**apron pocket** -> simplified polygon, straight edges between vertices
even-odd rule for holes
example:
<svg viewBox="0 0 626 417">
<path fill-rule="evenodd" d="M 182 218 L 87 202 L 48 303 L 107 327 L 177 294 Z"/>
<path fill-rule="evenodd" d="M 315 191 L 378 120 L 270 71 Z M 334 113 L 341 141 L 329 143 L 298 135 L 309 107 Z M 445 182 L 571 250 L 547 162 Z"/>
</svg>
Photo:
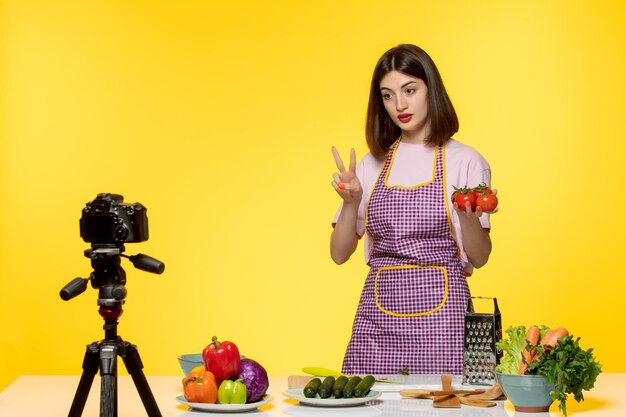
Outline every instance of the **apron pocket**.
<svg viewBox="0 0 626 417">
<path fill-rule="evenodd" d="M 381 267 L 376 274 L 374 284 L 375 302 L 379 309 L 384 313 L 395 316 L 421 316 L 433 313 L 439 309 L 445 304 L 448 293 L 448 276 L 445 268 L 437 266 L 426 266 L 404 265 L 398 266 Z"/>
</svg>

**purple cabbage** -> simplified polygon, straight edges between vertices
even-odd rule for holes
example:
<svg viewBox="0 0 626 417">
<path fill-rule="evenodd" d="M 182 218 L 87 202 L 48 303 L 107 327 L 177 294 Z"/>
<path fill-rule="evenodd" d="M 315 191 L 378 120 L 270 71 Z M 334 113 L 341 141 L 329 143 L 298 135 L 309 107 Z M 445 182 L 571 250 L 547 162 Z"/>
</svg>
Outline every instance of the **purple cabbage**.
<svg viewBox="0 0 626 417">
<path fill-rule="evenodd" d="M 269 387 L 269 379 L 266 370 L 257 362 L 251 359 L 244 358 L 240 362 L 240 368 L 238 378 L 242 380 L 247 389 L 247 403 L 253 403 L 261 400 Z"/>
</svg>

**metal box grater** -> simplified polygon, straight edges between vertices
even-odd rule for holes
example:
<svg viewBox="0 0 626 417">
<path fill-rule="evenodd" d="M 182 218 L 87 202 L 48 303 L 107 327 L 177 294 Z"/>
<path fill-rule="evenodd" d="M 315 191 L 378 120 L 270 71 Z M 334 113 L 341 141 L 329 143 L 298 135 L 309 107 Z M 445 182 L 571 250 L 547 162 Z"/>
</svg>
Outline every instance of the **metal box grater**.
<svg viewBox="0 0 626 417">
<path fill-rule="evenodd" d="M 463 384 L 484 385 L 492 385 L 496 383 L 495 374 L 495 366 L 499 363 L 502 356 L 502 352 L 496 349 L 496 342 L 502 338 L 502 326 L 501 317 L 496 298 L 486 297 L 471 297 L 468 301 L 467 309 L 465 313 L 464 324 L 464 359 Z M 475 313 L 472 298 L 482 298 L 493 299 L 494 305 L 494 314 L 489 314 Z"/>
</svg>

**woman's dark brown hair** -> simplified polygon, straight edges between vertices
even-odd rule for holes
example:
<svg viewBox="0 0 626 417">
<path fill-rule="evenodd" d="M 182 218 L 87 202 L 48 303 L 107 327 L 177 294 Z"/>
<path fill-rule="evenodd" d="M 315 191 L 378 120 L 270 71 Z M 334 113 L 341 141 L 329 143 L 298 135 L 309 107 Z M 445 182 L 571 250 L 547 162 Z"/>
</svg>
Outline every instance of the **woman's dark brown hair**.
<svg viewBox="0 0 626 417">
<path fill-rule="evenodd" d="M 419 47 L 409 44 L 402 44 L 387 51 L 378 62 L 373 75 L 367 112 L 366 129 L 366 138 L 371 153 L 376 157 L 380 157 L 386 154 L 392 145 L 400 136 L 401 130 L 393 121 L 385 109 L 380 89 L 381 80 L 385 75 L 394 70 L 420 79 L 425 83 L 428 89 L 428 120 L 430 125 L 429 134 L 425 141 L 429 144 L 443 144 L 458 131 L 459 125 L 457 115 L 445 89 L 443 82 L 435 64 L 428 54 Z"/>
</svg>

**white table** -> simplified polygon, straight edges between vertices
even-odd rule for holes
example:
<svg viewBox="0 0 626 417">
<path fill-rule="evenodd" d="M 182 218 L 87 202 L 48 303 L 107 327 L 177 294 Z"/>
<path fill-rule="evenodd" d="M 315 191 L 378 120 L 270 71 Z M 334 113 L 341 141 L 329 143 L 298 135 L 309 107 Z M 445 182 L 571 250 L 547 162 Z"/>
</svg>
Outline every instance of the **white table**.
<svg viewBox="0 0 626 417">
<path fill-rule="evenodd" d="M 288 378 L 284 376 L 271 376 L 269 394 L 273 396 L 272 402 L 254 411 L 240 414 L 250 417 L 292 416 L 297 417 L 422 417 L 454 416 L 475 417 L 537 417 L 560 416 L 557 403 L 552 404 L 551 413 L 516 413 L 509 401 L 499 401 L 496 407 L 486 408 L 466 407 L 451 409 L 432 408 L 432 400 L 416 399 L 401 399 L 398 392 L 384 392 L 380 398 L 363 406 L 344 408 L 320 408 L 300 405 L 282 394 L 287 388 Z M 26 417 L 67 416 L 79 381 L 79 376 L 20 376 L 0 394 L 0 417 Z M 568 402 L 568 415 L 575 417 L 626 417 L 626 373 L 603 373 L 599 377 L 595 388 L 586 394 L 584 403 L 576 403 L 572 398 Z M 175 397 L 182 395 L 182 376 L 150 376 L 147 380 L 163 417 L 201 417 L 232 416 L 237 414 L 222 414 L 193 411 L 178 402 Z M 147 415 L 131 377 L 121 375 L 118 379 L 118 417 L 138 417 Z M 96 376 L 83 413 L 84 417 L 99 417 L 100 376 Z"/>
</svg>

